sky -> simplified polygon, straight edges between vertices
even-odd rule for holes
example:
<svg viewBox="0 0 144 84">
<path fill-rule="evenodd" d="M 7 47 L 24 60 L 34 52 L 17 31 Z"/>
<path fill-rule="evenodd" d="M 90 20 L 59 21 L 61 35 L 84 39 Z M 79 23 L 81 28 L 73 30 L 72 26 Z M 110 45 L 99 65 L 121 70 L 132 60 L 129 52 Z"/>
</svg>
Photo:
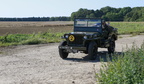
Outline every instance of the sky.
<svg viewBox="0 0 144 84">
<path fill-rule="evenodd" d="M 118 8 L 129 7 L 144 7 L 144 0 L 0 0 L 0 17 L 49 17 L 66 16 L 70 16 L 72 12 L 76 12 L 77 11 L 81 8 L 91 9 L 95 10 L 100 9 L 107 6 Z"/>
</svg>

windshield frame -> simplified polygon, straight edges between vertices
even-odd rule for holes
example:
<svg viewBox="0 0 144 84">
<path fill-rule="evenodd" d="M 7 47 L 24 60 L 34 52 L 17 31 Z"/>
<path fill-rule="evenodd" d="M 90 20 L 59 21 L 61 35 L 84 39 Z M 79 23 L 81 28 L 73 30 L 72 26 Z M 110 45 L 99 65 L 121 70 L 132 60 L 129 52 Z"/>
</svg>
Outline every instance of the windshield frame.
<svg viewBox="0 0 144 84">
<path fill-rule="evenodd" d="M 93 18 L 92 19 L 88 18 L 76 18 L 74 21 L 74 32 L 101 32 L 102 30 L 102 20 L 101 19 L 97 19 Z"/>
</svg>

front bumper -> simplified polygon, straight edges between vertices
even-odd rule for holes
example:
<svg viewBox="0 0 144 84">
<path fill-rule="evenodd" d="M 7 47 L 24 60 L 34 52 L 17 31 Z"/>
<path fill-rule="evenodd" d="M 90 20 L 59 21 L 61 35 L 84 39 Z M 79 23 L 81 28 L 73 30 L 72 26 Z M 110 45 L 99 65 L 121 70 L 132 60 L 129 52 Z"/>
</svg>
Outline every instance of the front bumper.
<svg viewBox="0 0 144 84">
<path fill-rule="evenodd" d="M 59 49 L 71 50 L 84 51 L 86 50 L 86 47 L 82 47 L 70 46 L 59 46 Z"/>
</svg>

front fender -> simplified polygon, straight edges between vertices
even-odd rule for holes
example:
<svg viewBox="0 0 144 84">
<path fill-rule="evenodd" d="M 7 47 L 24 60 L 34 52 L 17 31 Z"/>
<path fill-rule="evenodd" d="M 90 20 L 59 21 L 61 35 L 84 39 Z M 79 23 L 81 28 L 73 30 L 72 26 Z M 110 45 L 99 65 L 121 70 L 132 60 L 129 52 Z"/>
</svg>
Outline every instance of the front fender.
<svg viewBox="0 0 144 84">
<path fill-rule="evenodd" d="M 84 39 L 83 45 L 87 47 L 91 41 L 95 41 L 97 44 L 97 41 L 101 39 L 101 37 L 98 37 L 94 38 Z"/>
</svg>

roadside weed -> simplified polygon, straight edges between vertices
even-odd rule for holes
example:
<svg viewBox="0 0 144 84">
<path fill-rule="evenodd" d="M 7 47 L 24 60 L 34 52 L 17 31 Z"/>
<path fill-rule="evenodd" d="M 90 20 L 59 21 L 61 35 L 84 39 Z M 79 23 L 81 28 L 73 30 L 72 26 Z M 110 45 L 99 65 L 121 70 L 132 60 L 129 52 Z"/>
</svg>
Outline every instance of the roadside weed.
<svg viewBox="0 0 144 84">
<path fill-rule="evenodd" d="M 141 48 L 137 48 L 136 46 L 133 46 L 132 49 L 130 49 L 127 51 L 122 55 L 115 57 L 114 55 L 112 61 L 107 63 L 107 66 L 103 65 L 101 69 L 99 74 L 97 74 L 97 77 L 100 84 L 144 84 L 144 42 L 141 46 Z"/>
</svg>

